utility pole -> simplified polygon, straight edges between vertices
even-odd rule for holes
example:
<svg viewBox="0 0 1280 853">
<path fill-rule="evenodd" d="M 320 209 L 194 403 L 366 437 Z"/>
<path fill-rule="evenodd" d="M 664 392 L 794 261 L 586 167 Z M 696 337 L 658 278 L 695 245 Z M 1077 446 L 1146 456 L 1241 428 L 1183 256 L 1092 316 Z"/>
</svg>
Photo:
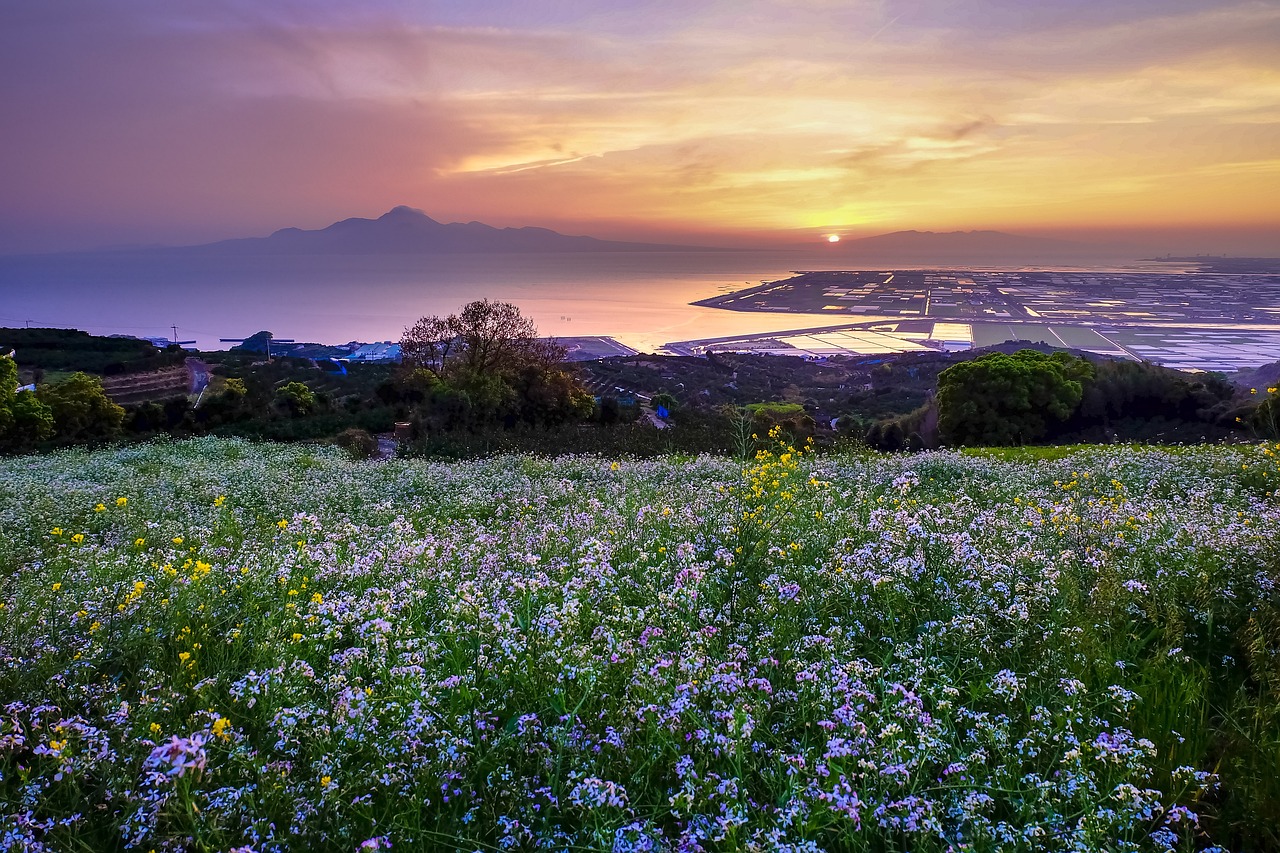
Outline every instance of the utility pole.
<svg viewBox="0 0 1280 853">
<path fill-rule="evenodd" d="M 171 325 L 172 335 L 171 341 L 176 344 L 178 340 L 177 329 L 176 324 Z"/>
</svg>

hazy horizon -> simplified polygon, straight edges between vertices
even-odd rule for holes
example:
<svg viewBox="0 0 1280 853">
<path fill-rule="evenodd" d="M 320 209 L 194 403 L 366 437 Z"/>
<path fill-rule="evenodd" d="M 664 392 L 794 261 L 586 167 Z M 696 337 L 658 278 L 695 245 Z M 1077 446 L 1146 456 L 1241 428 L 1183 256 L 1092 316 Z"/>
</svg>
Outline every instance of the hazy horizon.
<svg viewBox="0 0 1280 853">
<path fill-rule="evenodd" d="M 376 217 L 396 205 L 411 205 L 442 221 L 542 227 L 605 239 L 768 249 L 909 230 L 986 230 L 1171 253 L 1280 254 L 1280 4 L 1197 0 L 1025 4 L 1004 0 L 664 2 L 484 2 L 472 4 L 314 3 L 266 7 L 236 0 L 209 3 L 69 0 L 0 8 L 0 106 L 6 116 L 6 143 L 0 150 L 0 253 L 57 252 L 123 245 L 185 245 L 267 234 L 286 226 L 313 230 L 348 217 Z"/>
<path fill-rule="evenodd" d="M 655 232 L 638 229 L 629 234 L 610 237 L 584 231 L 557 232 L 571 236 L 585 236 L 600 239 L 691 248 L 805 253 L 810 258 L 828 257 L 837 262 L 846 251 L 877 238 L 913 233 L 938 236 L 996 234 L 1025 238 L 1030 241 L 1059 241 L 1067 254 L 1046 258 L 1047 262 L 1062 261 L 1072 255 L 1083 262 L 1098 263 L 1143 257 L 1211 255 L 1258 256 L 1280 253 L 1280 236 L 1267 229 L 1123 229 L 1066 231 L 1051 229 L 958 228 L 947 230 L 904 228 L 891 231 L 839 231 L 839 240 L 832 243 L 827 232 L 816 237 L 783 234 L 761 235 L 749 240 L 740 235 Z M 52 255 L 72 253 L 95 253 L 196 247 L 268 237 L 280 230 L 296 230 L 298 226 L 284 224 L 267 232 L 227 234 L 204 242 L 138 242 L 72 245 L 0 252 L 0 256 Z M 865 255 L 870 260 L 891 265 L 908 264 L 918 259 L 903 255 Z M 300 230 L 319 231 L 335 223 L 331 222 Z M 531 223 L 503 228 L 547 227 Z M 343 217 L 374 220 L 380 217 L 376 215 Z M 957 257 L 955 264 L 974 260 L 970 257 Z M 1029 256 L 1008 258 L 1012 262 L 1028 260 Z"/>
</svg>

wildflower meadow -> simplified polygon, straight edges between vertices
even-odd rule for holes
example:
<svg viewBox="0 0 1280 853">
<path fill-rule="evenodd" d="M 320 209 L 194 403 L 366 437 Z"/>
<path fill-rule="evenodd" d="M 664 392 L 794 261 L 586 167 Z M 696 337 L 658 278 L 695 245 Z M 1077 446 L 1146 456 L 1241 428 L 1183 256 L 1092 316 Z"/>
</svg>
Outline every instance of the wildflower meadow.
<svg viewBox="0 0 1280 853">
<path fill-rule="evenodd" d="M 567 851 L 1160 851 L 1280 849 L 1280 446 L 1079 449 L 898 456 L 811 454 L 780 441 L 753 459 L 674 457 L 649 461 L 511 456 L 462 463 L 352 462 L 335 450 L 208 439 L 0 460 L 0 849 L 185 851 L 528 850 Z"/>
</svg>

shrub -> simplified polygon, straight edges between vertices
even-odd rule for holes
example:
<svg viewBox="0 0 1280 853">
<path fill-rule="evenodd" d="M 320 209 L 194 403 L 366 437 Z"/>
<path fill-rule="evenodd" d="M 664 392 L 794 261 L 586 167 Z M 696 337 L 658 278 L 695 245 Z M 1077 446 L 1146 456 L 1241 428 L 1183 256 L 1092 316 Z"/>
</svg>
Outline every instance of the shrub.
<svg viewBox="0 0 1280 853">
<path fill-rule="evenodd" d="M 332 440 L 334 444 L 345 449 L 352 458 L 358 460 L 368 460 L 378 455 L 379 449 L 378 440 L 366 430 L 354 427 L 345 430 Z"/>
</svg>

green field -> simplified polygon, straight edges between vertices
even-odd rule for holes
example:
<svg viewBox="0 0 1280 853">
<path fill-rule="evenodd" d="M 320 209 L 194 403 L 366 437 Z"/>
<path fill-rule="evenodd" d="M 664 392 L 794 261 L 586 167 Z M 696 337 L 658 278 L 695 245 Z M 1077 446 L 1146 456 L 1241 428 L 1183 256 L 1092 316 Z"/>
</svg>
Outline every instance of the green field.
<svg viewBox="0 0 1280 853">
<path fill-rule="evenodd" d="M 510 456 L 469 463 L 352 463 L 335 451 L 210 439 L 0 461 L 0 850 L 285 850 L 948 851 L 1280 849 L 1280 447 L 1084 448 L 1047 454 L 808 455 L 782 446 L 749 462 L 707 457 L 638 461 Z"/>
</svg>

